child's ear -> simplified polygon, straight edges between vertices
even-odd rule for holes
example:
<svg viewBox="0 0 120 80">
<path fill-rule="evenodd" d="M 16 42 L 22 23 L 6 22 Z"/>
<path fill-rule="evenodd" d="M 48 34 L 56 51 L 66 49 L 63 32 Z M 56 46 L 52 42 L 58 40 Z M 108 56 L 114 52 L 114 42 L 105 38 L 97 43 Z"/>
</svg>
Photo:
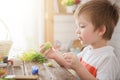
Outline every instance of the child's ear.
<svg viewBox="0 0 120 80">
<path fill-rule="evenodd" d="M 105 25 L 102 25 L 99 30 L 99 35 L 101 35 L 99 36 L 104 35 L 105 31 L 106 33 L 106 29 Z"/>
</svg>

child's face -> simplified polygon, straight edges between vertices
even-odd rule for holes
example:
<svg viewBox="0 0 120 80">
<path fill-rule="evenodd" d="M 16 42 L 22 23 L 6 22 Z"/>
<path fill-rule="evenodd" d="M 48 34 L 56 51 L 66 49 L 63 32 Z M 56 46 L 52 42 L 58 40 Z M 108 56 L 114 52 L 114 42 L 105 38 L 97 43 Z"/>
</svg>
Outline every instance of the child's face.
<svg viewBox="0 0 120 80">
<path fill-rule="evenodd" d="M 81 14 L 76 21 L 77 25 L 77 29 L 76 30 L 77 35 L 82 44 L 87 45 L 91 45 L 89 44 L 93 45 L 99 43 L 99 40 L 103 38 L 99 35 L 100 32 L 98 28 L 98 30 L 94 30 L 94 26 L 91 22 L 89 18 L 90 17 L 85 16 L 87 15 Z"/>
</svg>

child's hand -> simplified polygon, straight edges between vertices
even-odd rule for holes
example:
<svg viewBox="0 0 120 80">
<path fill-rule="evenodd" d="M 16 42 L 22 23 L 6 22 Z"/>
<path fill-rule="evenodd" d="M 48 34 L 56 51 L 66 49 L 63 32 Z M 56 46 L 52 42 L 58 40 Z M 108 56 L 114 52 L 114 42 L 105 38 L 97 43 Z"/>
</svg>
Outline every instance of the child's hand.
<svg viewBox="0 0 120 80">
<path fill-rule="evenodd" d="M 56 52 L 52 47 L 52 45 L 51 44 L 47 42 L 47 43 L 41 45 L 40 47 L 40 51 L 43 55 L 44 54 L 45 57 L 48 58 L 54 58 L 54 56 Z"/>
<path fill-rule="evenodd" d="M 56 50 L 51 46 L 52 47 L 48 46 L 47 47 L 46 49 L 46 44 L 44 44 L 40 46 L 40 51 L 43 55 L 44 54 L 45 57 L 48 58 L 53 59 L 59 64 L 62 66 L 67 67 L 65 68 L 70 68 L 67 63 L 63 57 L 63 55 L 61 54 L 64 54 Z"/>
<path fill-rule="evenodd" d="M 49 42 L 47 42 L 43 44 L 40 46 L 40 52 L 43 53 L 47 50 L 52 47 L 52 44 Z"/>
<path fill-rule="evenodd" d="M 69 67 L 75 70 L 77 68 L 79 68 L 80 64 L 80 62 L 78 58 L 75 54 L 71 53 L 65 53 L 63 56 L 65 60 L 68 64 Z"/>
</svg>

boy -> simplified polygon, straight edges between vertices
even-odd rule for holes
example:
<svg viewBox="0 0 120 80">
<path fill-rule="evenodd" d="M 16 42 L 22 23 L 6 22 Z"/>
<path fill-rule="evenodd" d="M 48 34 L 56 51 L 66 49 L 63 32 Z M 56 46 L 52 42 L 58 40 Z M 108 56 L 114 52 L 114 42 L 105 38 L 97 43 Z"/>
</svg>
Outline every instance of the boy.
<svg viewBox="0 0 120 80">
<path fill-rule="evenodd" d="M 113 5 L 107 0 L 92 0 L 88 2 L 77 8 L 76 12 L 75 13 L 75 17 L 77 25 L 77 29 L 76 31 L 78 38 L 82 44 L 88 46 L 84 48 L 82 52 L 78 54 L 78 56 L 75 55 L 71 53 L 66 53 L 62 55 L 60 54 L 56 54 L 59 53 L 59 52 L 52 48 L 46 51 L 44 49 L 44 44 L 40 49 L 42 50 L 40 50 L 46 57 L 51 58 L 58 62 L 61 65 L 67 68 L 70 68 L 74 70 L 79 76 L 81 80 L 98 80 L 96 79 L 103 80 L 117 80 L 116 76 L 118 75 L 119 65 L 118 65 L 119 63 L 113 51 L 113 47 L 107 45 L 107 43 L 111 38 L 115 27 L 117 23 L 119 18 L 118 12 L 118 8 L 114 3 Z"/>
</svg>

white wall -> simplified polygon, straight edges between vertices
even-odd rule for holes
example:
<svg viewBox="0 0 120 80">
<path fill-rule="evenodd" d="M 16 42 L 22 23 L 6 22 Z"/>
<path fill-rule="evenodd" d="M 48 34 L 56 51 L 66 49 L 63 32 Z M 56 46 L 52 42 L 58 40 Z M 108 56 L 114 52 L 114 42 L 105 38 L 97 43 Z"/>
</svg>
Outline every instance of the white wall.
<svg viewBox="0 0 120 80">
<path fill-rule="evenodd" d="M 65 49 L 66 51 L 66 47 L 67 49 L 69 42 L 70 44 L 70 41 L 76 38 L 75 31 L 75 27 L 76 29 L 75 25 L 76 26 L 74 21 L 75 21 L 73 17 L 73 15 L 55 15 L 54 18 L 54 40 L 59 40 L 62 44 L 62 49 Z"/>
</svg>

